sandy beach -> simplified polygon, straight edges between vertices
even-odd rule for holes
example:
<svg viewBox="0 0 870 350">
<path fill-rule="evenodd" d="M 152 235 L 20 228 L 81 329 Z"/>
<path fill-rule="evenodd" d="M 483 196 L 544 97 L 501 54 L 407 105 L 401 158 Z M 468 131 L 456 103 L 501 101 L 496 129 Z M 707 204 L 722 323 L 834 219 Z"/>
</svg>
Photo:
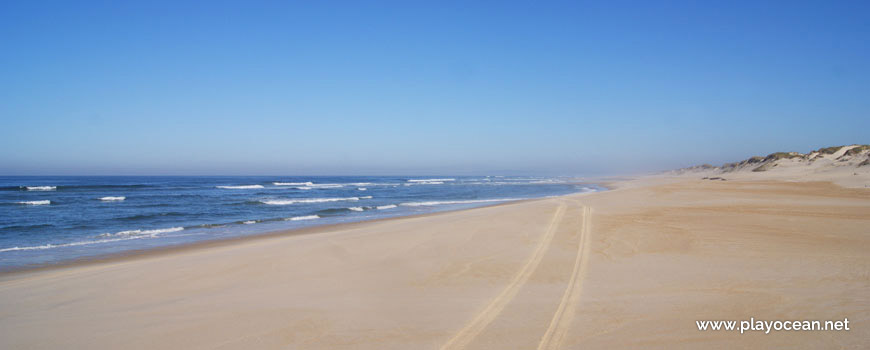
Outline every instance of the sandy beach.
<svg viewBox="0 0 870 350">
<path fill-rule="evenodd" d="M 496 1 L 6 1 L 0 2 L 0 126 L 0 350 L 230 349 L 333 350 L 818 350 L 870 350 L 870 1 Z"/>
<path fill-rule="evenodd" d="M 867 347 L 870 336 L 870 280 L 867 270 L 870 265 L 870 189 L 841 187 L 828 182 L 710 181 L 687 176 L 614 182 L 612 190 L 436 214 L 307 230 L 304 234 L 289 233 L 53 268 L 0 275 L 0 347 L 14 349 L 85 348 L 94 349 L 137 348 L 227 349 L 236 348 L 363 349 L 584 349 L 774 348 L 815 349 Z M 806 320 L 850 319 L 851 331 L 747 333 L 697 330 L 695 320 L 740 320 L 752 318 L 767 320 Z"/>
</svg>

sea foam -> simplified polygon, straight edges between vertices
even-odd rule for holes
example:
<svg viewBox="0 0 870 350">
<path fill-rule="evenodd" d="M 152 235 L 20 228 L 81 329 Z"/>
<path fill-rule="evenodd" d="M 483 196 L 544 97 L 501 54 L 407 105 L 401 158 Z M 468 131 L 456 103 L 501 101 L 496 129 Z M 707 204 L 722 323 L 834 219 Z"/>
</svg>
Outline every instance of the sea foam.
<svg viewBox="0 0 870 350">
<path fill-rule="evenodd" d="M 417 183 L 440 182 L 444 182 L 455 181 L 455 179 L 453 178 L 437 178 L 433 179 L 410 179 L 406 182 Z"/>
<path fill-rule="evenodd" d="M 144 230 L 132 230 L 122 231 L 115 233 L 107 233 L 96 236 L 98 237 L 119 237 L 142 236 L 155 236 L 159 234 L 164 233 L 177 232 L 185 229 L 182 227 L 173 227 L 171 228 L 160 229 Z"/>
<path fill-rule="evenodd" d="M 139 230 L 123 231 L 116 233 L 110 233 L 98 235 L 97 237 L 108 237 L 105 239 L 101 239 L 58 244 L 47 244 L 35 246 L 13 247 L 0 249 L 0 252 L 39 250 L 88 245 L 115 242 L 135 239 L 150 238 L 154 238 L 160 233 L 181 231 L 184 228 L 178 227 L 173 228 L 150 230 Z"/>
<path fill-rule="evenodd" d="M 298 189 L 304 190 L 319 189 L 324 189 L 341 188 L 345 186 L 342 184 L 309 184 L 305 186 L 295 187 Z"/>
<path fill-rule="evenodd" d="M 106 196 L 108 197 L 103 197 L 99 198 L 99 200 L 104 201 L 123 201 L 127 198 L 123 196 Z"/>
<path fill-rule="evenodd" d="M 52 191 L 56 190 L 56 186 L 28 186 L 25 188 L 29 191 Z"/>
<path fill-rule="evenodd" d="M 348 201 L 358 201 L 361 199 L 369 199 L 373 197 L 367 196 L 365 197 L 355 197 L 333 198 L 311 198 L 289 199 L 280 199 L 260 200 L 259 202 L 264 204 L 271 205 L 287 205 L 301 203 L 321 203 L 325 202 Z"/>
<path fill-rule="evenodd" d="M 459 204 L 471 204 L 476 203 L 497 202 L 514 201 L 520 199 L 514 198 L 506 198 L 502 199 L 496 199 L 474 200 L 458 200 L 436 201 L 412 202 L 401 203 L 400 205 L 405 206 L 434 206 L 438 205 Z"/>
<path fill-rule="evenodd" d="M 292 217 L 284 220 L 290 221 L 294 221 L 307 220 L 319 219 L 321 217 L 317 215 L 306 215 L 308 216 L 304 216 Z"/>
<path fill-rule="evenodd" d="M 278 186 L 309 186 L 314 184 L 311 182 L 273 182 L 273 185 Z"/>
<path fill-rule="evenodd" d="M 225 189 L 261 189 L 265 187 L 261 185 L 238 185 L 236 186 L 216 186 L 216 188 Z"/>
<path fill-rule="evenodd" d="M 51 204 L 51 201 L 49 200 L 37 200 L 35 201 L 23 201 L 17 202 L 18 204 L 29 205 L 47 205 Z"/>
</svg>

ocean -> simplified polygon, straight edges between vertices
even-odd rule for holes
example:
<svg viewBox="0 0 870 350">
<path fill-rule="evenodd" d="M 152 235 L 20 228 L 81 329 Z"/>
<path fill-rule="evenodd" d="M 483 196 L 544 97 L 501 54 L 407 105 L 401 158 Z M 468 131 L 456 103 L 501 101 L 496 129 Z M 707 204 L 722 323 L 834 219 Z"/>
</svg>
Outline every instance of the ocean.
<svg viewBox="0 0 870 350">
<path fill-rule="evenodd" d="M 481 176 L 458 177 L 454 176 L 420 177 L 376 176 L 296 177 L 289 176 L 153 177 L 113 177 L 0 177 L 0 270 L 58 263 L 71 260 L 115 253 L 327 224 L 359 221 L 473 207 L 519 200 L 601 190 L 598 185 L 573 183 L 562 178 Z"/>
</svg>

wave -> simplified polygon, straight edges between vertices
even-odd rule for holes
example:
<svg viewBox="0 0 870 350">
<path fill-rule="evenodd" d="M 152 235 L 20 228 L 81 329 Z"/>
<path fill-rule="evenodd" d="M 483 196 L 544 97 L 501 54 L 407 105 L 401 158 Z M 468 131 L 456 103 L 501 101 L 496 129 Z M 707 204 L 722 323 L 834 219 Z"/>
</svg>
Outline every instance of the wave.
<svg viewBox="0 0 870 350">
<path fill-rule="evenodd" d="M 13 232 L 25 232 L 44 228 L 55 227 L 51 224 L 35 224 L 33 225 L 15 225 L 0 227 L 0 232 L 12 231 Z"/>
<path fill-rule="evenodd" d="M 306 215 L 308 216 L 304 216 L 292 217 L 284 220 L 288 221 L 292 221 L 309 220 L 318 219 L 321 217 L 317 215 Z"/>
<path fill-rule="evenodd" d="M 41 186 L 0 186 L 0 191 L 54 191 L 77 190 L 89 190 L 112 189 L 133 189 L 138 188 L 153 187 L 152 185 L 136 184 L 129 185 L 65 185 L 47 186 L 49 185 Z"/>
<path fill-rule="evenodd" d="M 222 228 L 227 226 L 227 224 L 223 223 L 218 223 L 214 224 L 202 224 L 197 226 L 197 227 L 209 229 L 214 228 Z"/>
<path fill-rule="evenodd" d="M 303 190 L 320 189 L 324 189 L 341 188 L 345 186 L 342 184 L 311 184 L 304 186 L 297 187 L 295 188 Z"/>
<path fill-rule="evenodd" d="M 459 200 L 437 201 L 412 202 L 402 203 L 399 205 L 406 206 L 434 206 L 438 205 L 459 204 L 487 203 L 488 202 L 502 202 L 520 200 L 517 198 L 505 198 L 503 199 L 494 199 L 472 200 Z"/>
<path fill-rule="evenodd" d="M 99 198 L 99 200 L 104 201 L 123 201 L 127 198 L 123 196 L 106 196 L 108 197 L 103 197 Z"/>
<path fill-rule="evenodd" d="M 362 191 L 366 191 L 368 189 L 364 187 L 361 187 L 356 190 Z"/>
<path fill-rule="evenodd" d="M 376 208 L 379 210 L 390 209 L 395 208 L 398 206 L 396 205 L 391 204 L 389 205 L 377 206 Z"/>
<path fill-rule="evenodd" d="M 259 203 L 270 205 L 288 205 L 300 203 L 322 203 L 326 202 L 347 201 L 358 201 L 361 199 L 369 199 L 373 197 L 367 196 L 365 197 L 355 197 L 333 198 L 313 198 L 291 199 L 280 199 L 264 200 L 260 200 Z"/>
<path fill-rule="evenodd" d="M 223 189 L 261 189 L 265 187 L 261 185 L 238 185 L 232 186 L 226 185 L 228 186 L 216 186 L 216 188 Z"/>
<path fill-rule="evenodd" d="M 160 233 L 169 232 L 176 232 L 184 229 L 180 227 L 175 227 L 175 228 L 152 230 L 140 230 L 124 231 L 112 234 L 103 234 L 96 237 L 115 237 L 113 238 L 99 239 L 97 240 L 81 241 L 59 244 L 47 244 L 36 246 L 28 246 L 20 247 L 18 246 L 0 249 L 0 252 L 40 250 L 76 246 L 90 245 L 137 239 L 158 237 L 156 236 Z"/>
<path fill-rule="evenodd" d="M 98 237 L 120 237 L 143 236 L 154 236 L 163 233 L 177 232 L 185 229 L 182 227 L 173 227 L 171 228 L 162 229 L 142 230 L 134 230 L 122 231 L 115 233 L 107 233 L 96 236 Z"/>
<path fill-rule="evenodd" d="M 51 201 L 49 200 L 37 200 L 35 201 L 22 201 L 16 202 L 17 204 L 28 205 L 47 205 L 51 204 Z"/>
<path fill-rule="evenodd" d="M 273 182 L 273 185 L 278 186 L 309 186 L 314 184 L 311 182 Z"/>
<path fill-rule="evenodd" d="M 31 191 L 54 191 L 58 188 L 55 186 L 25 186 L 26 190 Z"/>
<path fill-rule="evenodd" d="M 365 210 L 365 208 L 363 207 L 350 207 L 349 210 L 354 211 L 361 212 Z"/>
<path fill-rule="evenodd" d="M 455 181 L 455 179 L 453 178 L 437 178 L 433 179 L 410 179 L 406 182 L 415 183 L 438 182 L 446 182 Z"/>
<path fill-rule="evenodd" d="M 188 215 L 181 212 L 160 212 L 162 213 L 141 214 L 124 217 L 117 218 L 117 220 L 131 221 L 161 217 L 178 217 Z"/>
<path fill-rule="evenodd" d="M 242 224 L 244 224 L 248 225 L 257 223 L 257 221 L 253 220 L 249 220 L 247 221 L 243 221 Z"/>
</svg>

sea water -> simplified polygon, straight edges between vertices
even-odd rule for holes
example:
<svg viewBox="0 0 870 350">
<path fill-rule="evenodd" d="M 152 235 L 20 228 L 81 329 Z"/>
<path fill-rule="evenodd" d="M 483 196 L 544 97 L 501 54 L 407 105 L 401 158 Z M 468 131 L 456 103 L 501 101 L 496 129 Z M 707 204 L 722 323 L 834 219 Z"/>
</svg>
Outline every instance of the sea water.
<svg viewBox="0 0 870 350">
<path fill-rule="evenodd" d="M 501 203 L 518 200 L 601 190 L 597 185 L 577 183 L 561 178 L 484 176 L 376 177 L 317 177 L 260 176 L 256 177 L 0 177 L 0 270 L 55 263 L 107 254 L 319 225 L 416 214 Z"/>
</svg>

